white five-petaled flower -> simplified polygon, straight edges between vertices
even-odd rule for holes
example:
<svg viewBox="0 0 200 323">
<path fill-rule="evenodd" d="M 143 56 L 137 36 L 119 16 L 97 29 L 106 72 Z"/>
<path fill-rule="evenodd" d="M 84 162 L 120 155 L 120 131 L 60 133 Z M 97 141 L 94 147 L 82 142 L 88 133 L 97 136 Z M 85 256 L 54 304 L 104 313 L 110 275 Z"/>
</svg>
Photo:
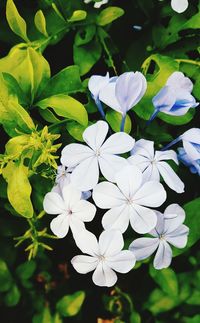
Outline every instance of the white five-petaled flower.
<svg viewBox="0 0 200 323">
<path fill-rule="evenodd" d="M 97 206 L 103 209 L 110 209 L 103 216 L 102 222 L 104 229 L 119 229 L 122 233 L 126 231 L 130 221 L 132 228 L 139 233 L 146 233 L 151 231 L 156 225 L 157 219 L 155 212 L 147 207 L 159 207 L 166 199 L 166 193 L 162 185 L 156 181 L 151 181 L 144 183 L 142 173 L 138 167 L 129 165 L 116 174 L 116 179 L 117 187 L 115 184 L 107 182 L 102 182 L 95 187 L 93 191 L 93 198 Z"/>
<path fill-rule="evenodd" d="M 55 192 L 62 196 L 62 191 L 64 187 L 71 183 L 71 173 L 73 169 L 74 168 L 66 168 L 65 166 L 61 165 L 62 166 L 58 166 L 56 180 L 55 179 L 55 184 L 51 191 L 54 192 Z M 84 191 L 86 192 L 82 192 L 81 198 L 86 200 L 90 198 L 91 196 L 91 191 Z"/>
<path fill-rule="evenodd" d="M 117 78 L 115 78 L 108 83 L 102 89 L 99 94 L 99 99 L 107 105 L 118 112 L 125 116 L 127 112 L 139 102 L 145 93 L 147 88 L 147 83 L 145 78 L 143 74 L 139 72 L 125 72 Z"/>
<path fill-rule="evenodd" d="M 136 260 L 142 260 L 147 258 L 153 254 L 157 250 L 154 260 L 153 266 L 157 269 L 167 268 L 170 264 L 172 259 L 172 250 L 170 244 L 178 248 L 183 248 L 186 246 L 189 229 L 188 227 L 182 224 L 185 219 L 185 213 L 183 209 L 177 204 L 172 204 L 166 208 L 164 214 L 157 212 L 158 221 L 156 226 L 154 230 L 149 233 L 153 236 L 153 238 L 147 237 L 137 239 L 132 242 L 129 248 L 133 253 L 136 257 Z"/>
<path fill-rule="evenodd" d="M 132 156 L 128 159 L 130 163 L 139 167 L 143 173 L 144 179 L 146 181 L 154 180 L 155 181 L 160 181 L 160 175 L 161 175 L 166 184 L 172 189 L 178 193 L 184 193 L 184 184 L 176 174 L 174 170 L 169 166 L 166 160 L 173 160 L 177 164 L 179 164 L 178 160 L 177 155 L 173 150 L 163 151 L 154 151 L 154 142 L 142 139 L 137 141 L 132 151 L 131 152 Z"/>
<path fill-rule="evenodd" d="M 75 188 L 70 184 L 63 188 L 62 192 L 62 196 L 55 192 L 50 192 L 46 194 L 43 203 L 44 210 L 49 214 L 58 215 L 57 217 L 52 220 L 50 226 L 53 233 L 60 238 L 62 238 L 66 236 L 70 227 L 74 236 L 78 233 L 85 228 L 84 222 L 88 222 L 92 221 L 95 215 L 96 211 L 96 207 L 91 203 L 85 200 L 81 200 L 81 192 Z"/>
<path fill-rule="evenodd" d="M 102 174 L 107 180 L 114 182 L 115 178 L 115 173 L 128 164 L 127 160 L 115 154 L 122 154 L 131 150 L 134 146 L 135 140 L 127 134 L 121 132 L 113 134 L 105 141 L 106 136 L 108 132 L 108 124 L 103 121 L 98 121 L 97 123 L 90 126 L 84 131 L 83 136 L 84 141 L 89 145 L 76 144 L 76 143 L 67 145 L 62 151 L 61 162 L 64 165 L 68 167 L 75 167 L 71 176 L 71 181 L 73 185 L 82 191 L 86 191 L 95 187 L 99 179 L 99 167 Z"/>
<path fill-rule="evenodd" d="M 105 286 L 110 287 L 114 285 L 117 280 L 117 276 L 115 272 L 123 273 L 127 273 L 134 267 L 135 263 L 135 257 L 131 251 L 126 250 L 122 250 L 124 245 L 123 237 L 120 231 L 114 230 L 103 231 L 99 238 L 99 243 L 94 234 L 86 230 L 77 237 L 76 241 L 77 245 L 82 252 L 88 255 L 79 255 L 74 257 L 71 262 L 76 271 L 82 274 L 85 274 L 94 271 L 92 278 L 94 283 L 99 286 Z"/>
</svg>

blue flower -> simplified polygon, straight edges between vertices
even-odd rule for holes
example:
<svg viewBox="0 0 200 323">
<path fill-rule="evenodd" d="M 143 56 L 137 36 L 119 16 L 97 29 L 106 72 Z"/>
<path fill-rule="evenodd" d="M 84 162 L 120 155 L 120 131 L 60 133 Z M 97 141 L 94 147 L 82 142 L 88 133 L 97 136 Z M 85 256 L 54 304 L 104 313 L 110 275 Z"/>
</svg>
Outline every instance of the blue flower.
<svg viewBox="0 0 200 323">
<path fill-rule="evenodd" d="M 184 76 L 184 74 L 180 72 L 174 72 L 168 79 L 166 84 L 158 93 L 152 100 L 155 110 L 150 119 L 148 123 L 149 123 L 156 117 L 159 112 L 162 112 L 169 115 L 177 116 L 181 116 L 187 113 L 190 108 L 194 108 L 199 105 L 194 98 L 191 93 L 193 89 L 193 85 L 190 79 Z"/>
<path fill-rule="evenodd" d="M 194 174 L 198 173 L 197 174 L 200 176 L 200 159 L 194 160 L 187 154 L 184 148 L 178 148 L 178 158 L 185 166 L 189 167 L 190 171 Z"/>
<path fill-rule="evenodd" d="M 122 114 L 122 119 L 121 130 L 122 132 L 124 128 L 124 124 L 127 112 L 139 102 L 145 93 L 147 88 L 147 83 L 145 78 L 142 73 L 138 72 L 126 72 L 116 78 L 112 78 L 108 84 L 100 90 L 99 97 L 100 101 L 101 101 L 116 111 Z"/>
</svg>

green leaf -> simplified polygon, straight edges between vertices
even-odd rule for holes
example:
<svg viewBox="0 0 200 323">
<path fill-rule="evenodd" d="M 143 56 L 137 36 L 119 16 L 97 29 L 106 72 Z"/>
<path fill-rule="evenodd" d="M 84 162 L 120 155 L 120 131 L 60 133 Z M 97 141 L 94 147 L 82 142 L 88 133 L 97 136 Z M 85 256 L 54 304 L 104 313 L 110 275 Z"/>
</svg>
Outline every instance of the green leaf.
<svg viewBox="0 0 200 323">
<path fill-rule="evenodd" d="M 165 294 L 164 292 L 158 289 L 155 289 L 150 295 L 148 302 L 145 305 L 145 307 L 149 310 L 155 315 L 160 314 L 158 313 L 166 312 L 172 309 L 177 306 L 179 302 L 178 297 L 177 299 Z"/>
<path fill-rule="evenodd" d="M 17 130 L 18 131 L 29 133 L 35 130 L 35 126 L 31 118 L 24 108 L 19 104 L 16 96 L 9 93 L 10 91 L 11 90 L 7 88 L 7 83 L 6 83 L 2 74 L 0 74 L 0 124 L 2 124 L 7 133 L 11 136 L 14 136 L 18 134 Z"/>
<path fill-rule="evenodd" d="M 26 28 L 26 24 L 25 20 L 21 17 L 13 1 L 14 0 L 7 0 L 6 11 L 6 17 L 9 25 L 13 32 L 19 36 L 27 42 L 29 42 L 29 40 L 27 36 Z"/>
<path fill-rule="evenodd" d="M 118 132 L 120 131 L 120 127 L 122 119 L 122 114 L 112 110 L 111 110 L 106 113 L 106 119 L 109 124 L 114 132 Z M 127 113 L 125 124 L 124 131 L 129 134 L 131 131 L 132 125 L 131 120 L 128 114 Z"/>
<path fill-rule="evenodd" d="M 55 95 L 62 94 L 70 94 L 78 92 L 83 90 L 82 84 L 80 78 L 79 67 L 74 65 L 65 68 L 51 78 L 43 89 L 41 94 L 40 96 L 40 100 L 44 98 L 47 98 Z"/>
<path fill-rule="evenodd" d="M 3 170 L 3 176 L 7 182 L 8 184 L 7 191 L 8 199 L 10 203 L 17 213 L 27 218 L 31 218 L 33 215 L 33 207 L 30 199 L 31 191 L 31 186 L 28 179 L 28 168 L 26 167 L 22 164 L 18 164 L 13 162 L 9 162 L 5 168 Z"/>
<path fill-rule="evenodd" d="M 5 262 L 3 261 L 5 260 L 0 259 L 0 292 L 5 292 L 9 290 L 12 284 L 12 277 L 8 268 Z"/>
<path fill-rule="evenodd" d="M 178 283 L 177 278 L 175 273 L 172 269 L 168 268 L 160 270 L 157 270 L 155 269 L 151 266 L 149 271 L 151 276 L 154 280 L 161 288 L 163 291 L 164 292 L 170 296 L 177 297 L 178 295 L 179 290 L 178 287 Z"/>
<path fill-rule="evenodd" d="M 199 225 L 200 227 L 200 218 L 199 214 L 200 206 L 200 198 L 198 198 L 191 201 L 189 202 L 183 206 L 184 209 L 186 213 L 186 219 L 184 223 L 184 224 L 188 226 L 190 230 L 189 233 L 188 242 L 186 247 L 182 249 L 174 249 L 173 255 L 176 256 L 183 253 L 184 252 L 196 243 L 200 238 Z"/>
<path fill-rule="evenodd" d="M 96 39 L 91 42 L 85 45 L 79 46 L 78 46 L 74 44 L 73 49 L 73 51 L 74 63 L 80 67 L 80 75 L 84 75 L 89 72 L 91 68 L 95 65 L 100 58 L 101 57 L 102 49 L 101 45 L 98 41 L 97 39 Z"/>
<path fill-rule="evenodd" d="M 89 25 L 77 31 L 74 42 L 76 46 L 79 46 L 84 45 L 90 42 L 93 38 L 96 32 L 96 26 L 94 25 Z"/>
<path fill-rule="evenodd" d="M 34 20 L 35 25 L 38 31 L 46 37 L 48 37 L 48 34 L 46 28 L 46 20 L 44 15 L 42 11 L 43 10 L 38 10 L 35 15 Z"/>
<path fill-rule="evenodd" d="M 124 10 L 122 8 L 118 7 L 111 6 L 107 8 L 102 10 L 97 18 L 97 24 L 100 26 L 104 26 L 112 22 L 120 17 L 124 14 Z"/>
<path fill-rule="evenodd" d="M 43 109 L 50 107 L 54 110 L 57 115 L 73 120 L 77 121 L 79 123 L 84 126 L 87 126 L 88 122 L 88 118 L 86 109 L 84 107 L 80 102 L 73 98 L 67 95 L 61 94 L 59 95 L 55 95 L 45 99 L 37 103 L 38 106 Z"/>
<path fill-rule="evenodd" d="M 80 21 L 85 19 L 87 15 L 87 12 L 83 10 L 77 10 L 75 11 L 74 11 L 72 15 L 68 20 L 68 22 L 73 22 Z"/>
<path fill-rule="evenodd" d="M 67 130 L 71 136 L 77 140 L 82 142 L 84 141 L 82 137 L 82 135 L 84 131 L 86 128 L 86 126 L 81 125 L 74 121 L 69 121 L 66 126 Z"/>
<path fill-rule="evenodd" d="M 21 281 L 30 279 L 33 275 L 36 269 L 36 264 L 34 260 L 29 260 L 31 261 L 27 261 L 21 264 L 17 267 L 16 272 L 17 276 L 19 277 Z"/>
<path fill-rule="evenodd" d="M 198 314 L 192 317 L 183 317 L 182 320 L 183 323 L 199 323 L 200 321 L 200 314 Z"/>
<path fill-rule="evenodd" d="M 77 292 L 71 295 L 69 295 L 65 296 L 58 301 L 56 305 L 56 308 L 59 314 L 64 317 L 68 317 L 76 315 L 80 310 L 85 298 L 85 292 L 83 291 L 77 291 Z"/>
<path fill-rule="evenodd" d="M 19 303 L 21 295 L 19 288 L 18 289 L 17 285 L 13 285 L 11 288 L 6 294 L 4 298 L 4 303 L 5 301 L 6 306 L 12 307 L 17 305 Z"/>
<path fill-rule="evenodd" d="M 29 104 L 31 104 L 41 91 L 44 86 L 50 78 L 50 68 L 48 63 L 41 53 L 38 52 L 32 48 L 25 47 L 21 44 L 16 46 L 12 48 L 8 55 L 0 60 L 0 72 L 5 72 L 10 74 L 17 80 L 19 85 L 23 91 L 29 99 Z"/>
<path fill-rule="evenodd" d="M 44 109 L 39 109 L 39 112 L 41 116 L 42 116 L 44 120 L 50 123 L 55 123 L 60 121 L 61 120 L 57 118 L 51 110 L 47 109 L 43 110 Z"/>
<path fill-rule="evenodd" d="M 52 323 L 52 318 L 51 313 L 49 307 L 44 307 L 41 312 L 41 313 L 37 314 L 36 313 L 33 317 L 32 323 Z"/>
</svg>

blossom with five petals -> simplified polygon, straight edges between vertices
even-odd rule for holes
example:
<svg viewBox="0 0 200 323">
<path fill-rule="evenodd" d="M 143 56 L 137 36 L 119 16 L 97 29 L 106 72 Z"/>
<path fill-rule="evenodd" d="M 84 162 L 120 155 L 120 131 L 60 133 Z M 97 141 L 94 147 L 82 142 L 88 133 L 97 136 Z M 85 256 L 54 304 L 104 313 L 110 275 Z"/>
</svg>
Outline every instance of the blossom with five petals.
<svg viewBox="0 0 200 323">
<path fill-rule="evenodd" d="M 161 269 L 169 267 L 172 259 L 172 250 L 170 244 L 178 248 L 184 248 L 186 245 L 189 231 L 188 227 L 182 224 L 185 219 L 185 213 L 183 209 L 177 204 L 173 204 L 168 206 L 163 214 L 156 211 L 158 220 L 155 229 L 150 232 L 150 233 L 153 238 L 147 237 L 137 239 L 132 242 L 129 248 L 132 251 L 136 258 L 136 260 L 142 260 L 147 258 L 153 254 L 157 250 L 154 260 L 153 264 L 156 269 Z"/>
<path fill-rule="evenodd" d="M 178 193 L 184 193 L 184 184 L 176 174 L 175 172 L 165 160 L 173 160 L 177 165 L 178 163 L 177 154 L 173 150 L 163 151 L 154 151 L 154 142 L 148 140 L 142 139 L 137 141 L 132 151 L 131 152 L 132 156 L 128 159 L 130 163 L 139 167 L 143 173 L 144 179 L 146 181 L 154 180 L 155 181 L 160 181 L 160 175 L 161 175 L 166 184 L 172 189 Z"/>
<path fill-rule="evenodd" d="M 57 217 L 52 220 L 50 226 L 53 233 L 60 238 L 62 238 L 66 236 L 70 227 L 74 236 L 79 233 L 85 228 L 84 222 L 88 222 L 92 221 L 95 215 L 96 211 L 96 207 L 91 203 L 85 200 L 81 200 L 81 192 L 75 188 L 70 184 L 63 188 L 62 192 L 62 196 L 55 192 L 50 192 L 46 194 L 43 203 L 44 210 L 49 214 L 58 215 Z"/>
<path fill-rule="evenodd" d="M 99 286 L 105 286 L 110 287 L 114 285 L 117 280 L 117 276 L 115 272 L 123 273 L 127 273 L 134 267 L 135 263 L 135 257 L 131 251 L 126 250 L 122 250 L 124 245 L 123 237 L 120 231 L 114 230 L 103 231 L 100 236 L 98 242 L 94 234 L 86 230 L 85 229 L 76 239 L 77 245 L 82 252 L 88 255 L 79 255 L 74 257 L 71 262 L 76 271 L 82 274 L 85 274 L 94 271 L 92 278 L 94 283 Z"/>
<path fill-rule="evenodd" d="M 82 191 L 86 191 L 95 187 L 99 179 L 99 168 L 100 168 L 102 175 L 108 180 L 112 182 L 115 180 L 115 173 L 128 164 L 127 160 L 117 155 L 118 154 L 122 154 L 129 151 L 133 148 L 135 141 L 132 137 L 127 134 L 121 132 L 113 134 L 105 141 L 106 136 L 108 132 L 108 124 L 103 121 L 98 121 L 97 123 L 90 126 L 84 131 L 83 136 L 84 141 L 88 144 L 88 146 L 76 143 L 67 145 L 62 151 L 61 162 L 64 165 L 68 167 L 75 167 L 71 176 L 71 181 L 73 185 Z"/>
<path fill-rule="evenodd" d="M 131 166 L 124 167 L 121 171 L 116 174 L 116 179 L 117 187 L 114 183 L 104 182 L 100 183 L 93 189 L 93 198 L 97 206 L 103 209 L 110 209 L 103 215 L 102 224 L 105 229 L 119 229 L 122 233 L 126 231 L 130 221 L 132 228 L 139 233 L 146 233 L 151 231 L 156 225 L 157 219 L 155 212 L 147 207 L 159 207 L 166 199 L 166 192 L 163 187 L 162 184 L 157 181 L 144 182 L 142 172 L 138 167 L 129 165 Z"/>
</svg>

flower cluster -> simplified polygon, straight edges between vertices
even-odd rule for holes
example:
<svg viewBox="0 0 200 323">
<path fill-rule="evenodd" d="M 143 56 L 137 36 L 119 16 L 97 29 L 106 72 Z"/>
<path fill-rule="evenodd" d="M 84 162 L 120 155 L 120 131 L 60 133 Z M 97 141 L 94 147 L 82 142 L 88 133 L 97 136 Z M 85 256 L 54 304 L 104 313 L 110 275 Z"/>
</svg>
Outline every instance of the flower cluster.
<svg viewBox="0 0 200 323">
<path fill-rule="evenodd" d="M 161 206 L 167 199 L 166 185 L 177 193 L 184 193 L 184 184 L 173 169 L 171 163 L 179 165 L 179 160 L 190 167 L 191 171 L 200 174 L 200 129 L 190 129 L 169 144 L 162 150 L 154 150 L 154 142 L 143 139 L 137 141 L 123 131 L 112 134 L 106 121 L 99 121 L 87 127 L 82 136 L 85 144 L 71 143 L 64 147 L 61 154 L 61 162 L 53 189 L 44 197 L 44 210 L 48 213 L 56 216 L 51 222 L 51 229 L 55 235 L 61 238 L 65 237 L 70 228 L 77 246 L 86 255 L 79 255 L 74 257 L 71 262 L 76 271 L 82 274 L 94 271 L 92 278 L 94 283 L 99 286 L 113 286 L 117 280 L 116 272 L 126 273 L 132 269 L 136 262 L 147 258 L 155 252 L 154 267 L 160 269 L 168 267 L 172 259 L 172 251 L 170 244 L 180 249 L 186 246 L 189 229 L 183 224 L 185 217 L 185 211 L 177 204 L 169 205 L 163 213 L 154 209 Z M 100 76 L 96 75 L 90 78 L 88 86 L 92 96 L 102 116 L 105 116 L 103 103 L 122 114 L 122 130 L 127 112 L 141 100 L 145 93 L 147 86 L 146 78 L 139 72 L 127 72 L 118 77 Z M 161 111 L 168 114 L 179 115 L 185 114 L 189 109 L 198 106 L 192 95 L 192 82 L 180 72 L 175 72 L 171 76 L 164 87 L 153 99 L 156 114 Z M 93 220 L 98 209 L 97 208 L 105 210 L 102 220 L 103 231 L 100 235 L 98 242 L 94 234 L 87 230 L 85 224 Z M 137 238 L 130 244 L 129 250 L 122 250 L 124 246 L 123 235 L 130 225 L 134 236 L 140 234 L 148 234 L 148 236 Z M 167 149 L 181 140 L 184 146 L 178 150 L 178 154 L 173 150 Z"/>
</svg>

